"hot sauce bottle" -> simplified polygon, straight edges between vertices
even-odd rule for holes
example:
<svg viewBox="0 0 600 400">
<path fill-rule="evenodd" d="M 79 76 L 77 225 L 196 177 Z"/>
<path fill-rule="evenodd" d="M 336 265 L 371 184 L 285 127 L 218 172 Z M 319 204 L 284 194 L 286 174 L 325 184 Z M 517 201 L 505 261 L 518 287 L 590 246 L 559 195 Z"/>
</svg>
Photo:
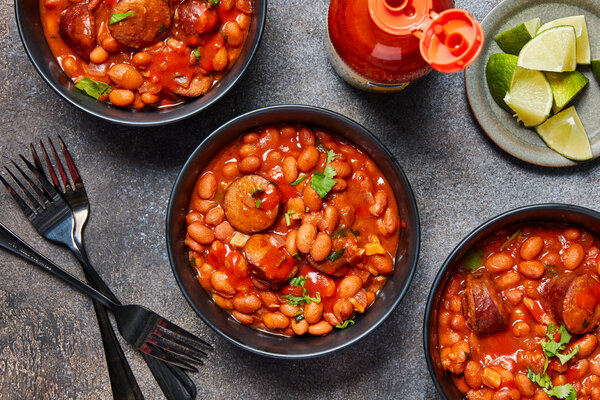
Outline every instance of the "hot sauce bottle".
<svg viewBox="0 0 600 400">
<path fill-rule="evenodd" d="M 432 68 L 440 72 L 451 73 L 459 71 L 469 66 L 481 52 L 484 40 L 484 34 L 480 25 L 467 11 L 453 8 L 453 0 L 331 0 L 328 15 L 328 35 L 325 40 L 329 57 L 336 72 L 351 85 L 363 90 L 373 92 L 392 92 L 402 90 L 411 82 L 427 74 Z"/>
</svg>

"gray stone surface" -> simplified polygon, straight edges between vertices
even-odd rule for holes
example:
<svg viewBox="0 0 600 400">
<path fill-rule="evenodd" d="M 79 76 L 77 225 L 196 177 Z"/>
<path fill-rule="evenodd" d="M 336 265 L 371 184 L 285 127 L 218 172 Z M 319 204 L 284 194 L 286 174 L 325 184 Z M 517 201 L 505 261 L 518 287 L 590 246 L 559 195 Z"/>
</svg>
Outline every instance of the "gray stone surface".
<svg viewBox="0 0 600 400">
<path fill-rule="evenodd" d="M 470 111 L 464 91 L 463 73 L 445 75 L 434 72 L 397 95 L 379 96 L 355 91 L 336 76 L 328 62 L 323 44 L 328 1 L 270 0 L 266 31 L 254 63 L 238 86 L 207 112 L 175 125 L 146 129 L 133 129 L 108 124 L 84 114 L 60 99 L 39 77 L 23 51 L 16 28 L 12 1 L 0 1 L 0 166 L 27 149 L 28 142 L 60 133 L 75 156 L 92 202 L 92 216 L 85 231 L 91 259 L 114 292 L 125 302 L 142 303 L 214 343 L 215 349 L 206 366 L 193 376 L 202 399 L 246 399 L 371 398 L 437 399 L 437 395 L 426 368 L 422 346 L 422 321 L 426 298 L 435 274 L 453 247 L 470 231 L 490 217 L 514 207 L 541 202 L 556 201 L 598 208 L 599 201 L 597 161 L 570 169 L 549 169 L 528 165 L 502 152 L 480 130 Z M 400 161 L 416 193 L 422 224 L 422 243 L 417 274 L 401 305 L 386 322 L 366 339 L 336 354 L 312 360 L 286 361 L 263 358 L 234 347 L 204 325 L 184 300 L 171 273 L 166 254 L 164 222 L 169 193 L 179 168 L 198 143 L 212 130 L 238 114 L 267 105 L 286 103 L 312 104 L 338 111 L 361 123 L 377 135 Z M 2 252 L 0 256 L 0 399 L 109 399 L 111 395 L 95 318 L 87 299 L 14 257 Z M 40 239 L 2 188 L 0 192 L 1 221 L 55 261 L 81 277 L 78 266 L 68 253 Z M 128 358 L 147 399 L 159 399 L 163 396 L 139 356 L 127 347 Z M 457 0 L 457 4 L 482 19 L 499 0 Z"/>
</svg>

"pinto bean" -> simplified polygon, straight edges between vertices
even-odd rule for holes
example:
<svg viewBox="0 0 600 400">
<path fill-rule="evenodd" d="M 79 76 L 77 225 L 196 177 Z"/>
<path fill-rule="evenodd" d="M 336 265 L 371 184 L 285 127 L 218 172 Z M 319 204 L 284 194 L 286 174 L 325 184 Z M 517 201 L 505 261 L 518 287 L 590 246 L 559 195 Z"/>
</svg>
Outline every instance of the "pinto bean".
<svg viewBox="0 0 600 400">
<path fill-rule="evenodd" d="M 347 184 L 346 180 L 339 178 L 335 178 L 336 184 L 333 186 L 332 191 L 335 192 L 341 192 L 347 189 Z"/>
<path fill-rule="evenodd" d="M 290 304 L 286 303 L 285 303 L 280 306 L 279 311 L 285 315 L 290 318 L 294 317 L 299 310 L 299 308 Z"/>
<path fill-rule="evenodd" d="M 241 323 L 245 325 L 251 325 L 254 321 L 254 317 L 250 315 L 235 310 L 232 311 L 232 316 Z"/>
<path fill-rule="evenodd" d="M 310 249 L 310 254 L 314 261 L 319 262 L 323 260 L 330 254 L 332 246 L 332 241 L 329 235 L 324 232 L 320 232 L 316 237 Z"/>
<path fill-rule="evenodd" d="M 352 315 L 353 311 L 353 305 L 347 300 L 338 300 L 333 307 L 333 312 L 335 316 L 339 321 L 343 321 L 347 319 Z"/>
<path fill-rule="evenodd" d="M 373 267 L 377 272 L 384 275 L 388 275 L 392 273 L 394 267 L 392 258 L 388 254 L 382 255 L 376 254 L 374 255 L 368 256 L 368 261 L 369 265 Z"/>
<path fill-rule="evenodd" d="M 291 327 L 295 334 L 300 336 L 306 334 L 304 333 L 308 332 L 309 326 L 308 322 L 304 319 L 303 319 L 298 322 L 296 322 L 294 318 L 291 321 Z"/>
<path fill-rule="evenodd" d="M 316 229 L 314 225 L 307 223 L 303 223 L 300 227 L 297 232 L 296 241 L 297 250 L 305 254 L 310 252 L 311 246 L 314 239 L 316 235 Z"/>
<path fill-rule="evenodd" d="M 257 295 L 251 294 L 237 294 L 233 299 L 233 305 L 236 310 L 242 313 L 246 314 L 250 314 L 255 312 L 262 307 L 262 303 L 260 299 Z"/>
<path fill-rule="evenodd" d="M 239 171 L 238 166 L 236 162 L 230 162 L 225 164 L 224 163 L 222 170 L 223 176 L 227 179 L 232 179 L 236 177 L 239 173 Z"/>
<path fill-rule="evenodd" d="M 197 188 L 197 192 L 200 197 L 207 200 L 212 200 L 212 199 L 216 193 L 217 187 L 217 182 L 215 177 L 213 173 L 207 173 L 202 176 L 198 182 Z"/>
<path fill-rule="evenodd" d="M 233 287 L 229 282 L 229 277 L 225 272 L 219 271 L 215 271 L 211 276 L 211 284 L 214 289 L 219 292 L 223 294 L 232 296 L 235 295 L 236 291 Z"/>
<path fill-rule="evenodd" d="M 233 234 L 235 232 L 232 226 L 227 221 L 223 221 L 214 228 L 214 234 L 216 239 L 223 241 L 227 241 Z"/>
<path fill-rule="evenodd" d="M 203 222 L 204 218 L 202 214 L 200 212 L 196 211 L 190 211 L 186 216 L 186 224 L 188 225 L 194 222 L 198 221 Z"/>
<path fill-rule="evenodd" d="M 233 305 L 231 300 L 216 293 L 213 293 L 212 296 L 213 299 L 218 306 L 226 310 L 231 310 L 233 309 Z"/>
<path fill-rule="evenodd" d="M 296 230 L 292 230 L 287 234 L 286 239 L 286 248 L 287 252 L 291 255 L 297 254 L 296 239 L 298 231 Z"/>
<path fill-rule="evenodd" d="M 323 221 L 325 221 L 325 226 L 323 230 L 330 234 L 335 231 L 339 222 L 339 214 L 337 209 L 333 206 L 326 206 L 323 212 Z"/>
<path fill-rule="evenodd" d="M 311 146 L 315 144 L 315 138 L 314 134 L 310 128 L 305 127 L 301 127 L 298 131 L 298 133 L 299 141 L 302 147 Z"/>
<path fill-rule="evenodd" d="M 241 172 L 246 173 L 251 173 L 256 171 L 260 168 L 261 164 L 261 160 L 259 157 L 255 156 L 249 156 L 244 158 L 239 162 L 239 163 L 238 167 Z"/>
<path fill-rule="evenodd" d="M 569 247 L 563 252 L 562 257 L 563 262 L 566 269 L 570 270 L 574 270 L 580 265 L 583 260 L 585 253 L 581 244 L 577 243 L 572 243 L 570 247 Z"/>
<path fill-rule="evenodd" d="M 304 306 L 304 314 L 306 321 L 310 324 L 314 324 L 318 322 L 321 318 L 323 311 L 323 303 L 321 302 L 317 303 L 312 301 Z"/>
<path fill-rule="evenodd" d="M 134 102 L 135 98 L 135 94 L 131 90 L 125 89 L 113 89 L 108 96 L 110 101 L 114 106 L 121 107 L 126 107 L 130 105 Z"/>
<path fill-rule="evenodd" d="M 322 320 L 317 323 L 309 326 L 308 331 L 311 335 L 318 336 L 324 335 L 331 332 L 333 330 L 333 326 L 328 323 L 327 321 L 323 320 Z"/>
<path fill-rule="evenodd" d="M 266 327 L 270 329 L 284 329 L 288 327 L 290 323 L 290 319 L 281 313 L 277 312 L 268 312 L 263 315 L 263 321 Z"/>
<path fill-rule="evenodd" d="M 213 241 L 215 237 L 213 231 L 201 222 L 197 221 L 190 224 L 187 228 L 187 232 L 193 240 L 201 244 L 209 244 Z"/>
<path fill-rule="evenodd" d="M 362 280 L 357 276 L 353 275 L 349 275 L 342 279 L 338 284 L 337 288 L 337 292 L 338 296 L 342 299 L 346 299 L 351 297 L 355 295 L 361 288 L 363 284 Z"/>
<path fill-rule="evenodd" d="M 386 193 L 383 191 L 377 191 L 374 197 L 374 203 L 370 205 L 369 210 L 370 214 L 378 218 L 385 210 L 387 206 L 388 199 Z"/>
<path fill-rule="evenodd" d="M 211 210 L 207 213 L 205 219 L 205 223 L 212 226 L 216 226 L 223 222 L 224 218 L 224 212 L 223 210 L 219 205 Z"/>
<path fill-rule="evenodd" d="M 239 46 L 243 43 L 244 39 L 244 34 L 241 29 L 237 22 L 233 21 L 228 21 L 230 22 L 225 23 L 221 29 L 221 31 L 227 39 L 227 43 L 233 47 Z"/>
<path fill-rule="evenodd" d="M 378 219 L 377 222 L 378 229 L 381 234 L 388 237 L 395 233 L 399 225 L 399 221 L 397 213 L 388 207 L 384 213 L 383 216 Z"/>
<path fill-rule="evenodd" d="M 297 179 L 298 175 L 298 168 L 296 159 L 292 156 L 288 156 L 283 160 L 282 167 L 282 171 L 284 176 L 284 180 L 288 183 L 292 183 Z"/>
<path fill-rule="evenodd" d="M 143 83 L 143 78 L 136 68 L 128 64 L 119 63 L 121 64 L 116 64 L 111 67 L 108 72 L 108 75 L 113 82 L 120 87 L 127 89 L 134 90 L 138 89 Z"/>
<path fill-rule="evenodd" d="M 107 61 L 107 60 L 109 56 L 108 52 L 103 48 L 100 46 L 96 46 L 91 52 L 89 56 L 91 62 L 95 63 L 96 64 L 101 64 Z"/>
<path fill-rule="evenodd" d="M 517 268 L 518 272 L 527 278 L 532 279 L 539 279 L 544 275 L 545 271 L 545 266 L 540 261 L 534 260 L 528 261 L 522 261 L 518 263 Z"/>
<path fill-rule="evenodd" d="M 544 242 L 542 238 L 538 236 L 532 236 L 525 241 L 522 245 L 520 249 L 520 253 L 521 257 L 525 260 L 533 260 L 540 252 L 544 246 Z"/>
<path fill-rule="evenodd" d="M 532 397 L 535 393 L 535 386 L 531 380 L 524 374 L 520 373 L 515 375 L 515 383 L 518 389 L 522 395 Z"/>
<path fill-rule="evenodd" d="M 473 389 L 477 389 L 481 388 L 483 384 L 482 381 L 483 368 L 480 363 L 470 360 L 466 365 L 464 371 L 464 375 L 466 383 Z"/>
<path fill-rule="evenodd" d="M 499 253 L 495 253 L 491 255 L 488 259 L 486 259 L 484 264 L 487 270 L 492 273 L 496 273 L 508 270 L 508 269 L 512 268 L 513 264 L 513 259 L 511 255 L 505 252 L 501 252 Z"/>
<path fill-rule="evenodd" d="M 345 179 L 351 176 L 352 172 L 352 167 L 347 162 L 338 160 L 335 160 L 330 163 L 330 165 L 336 172 L 336 177 L 340 178 Z"/>
<path fill-rule="evenodd" d="M 319 211 L 322 207 L 322 200 L 318 193 L 309 185 L 305 185 L 303 192 L 303 199 L 306 206 L 310 211 Z"/>
<path fill-rule="evenodd" d="M 299 170 L 303 172 L 308 172 L 315 168 L 320 156 L 318 151 L 316 147 L 311 145 L 304 148 L 298 157 L 297 164 Z"/>
<path fill-rule="evenodd" d="M 516 272 L 512 271 L 508 271 L 496 277 L 495 282 L 497 289 L 501 291 L 506 289 L 515 287 L 521 280 L 521 276 Z"/>
<path fill-rule="evenodd" d="M 581 359 L 585 358 L 592 354 L 596 349 L 598 342 L 596 335 L 592 334 L 588 334 L 573 343 L 569 347 L 569 352 L 576 348 L 577 346 L 581 346 L 577 357 Z"/>
</svg>

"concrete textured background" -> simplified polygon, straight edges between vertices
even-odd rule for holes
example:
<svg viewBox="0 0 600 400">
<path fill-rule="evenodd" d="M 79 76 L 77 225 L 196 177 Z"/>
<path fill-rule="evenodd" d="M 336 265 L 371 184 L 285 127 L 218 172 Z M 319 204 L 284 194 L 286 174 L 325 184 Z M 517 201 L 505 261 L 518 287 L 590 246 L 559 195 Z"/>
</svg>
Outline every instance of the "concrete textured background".
<svg viewBox="0 0 600 400">
<path fill-rule="evenodd" d="M 323 43 L 328 1 L 270 0 L 265 32 L 261 46 L 248 72 L 234 90 L 206 112 L 181 123 L 156 128 L 136 129 L 112 125 L 89 116 L 65 103 L 45 84 L 29 62 L 18 37 L 12 1 L 0 0 L 0 166 L 27 150 L 27 144 L 48 135 L 62 135 L 74 155 L 90 196 L 92 212 L 85 234 L 91 260 L 121 301 L 143 304 L 214 343 L 215 349 L 205 367 L 192 376 L 203 399 L 248 399 L 377 398 L 438 399 L 426 368 L 422 346 L 422 321 L 426 298 L 435 274 L 453 247 L 470 231 L 490 217 L 522 205 L 554 201 L 600 208 L 597 161 L 569 169 L 552 169 L 533 166 L 514 159 L 495 146 L 480 129 L 472 115 L 464 91 L 464 75 L 431 73 L 399 94 L 384 96 L 366 94 L 353 89 L 336 76 L 328 61 Z M 312 104 L 337 111 L 363 124 L 384 142 L 401 163 L 416 193 L 422 226 L 422 242 L 417 274 L 401 305 L 386 322 L 366 339 L 336 354 L 312 360 L 286 361 L 259 357 L 231 345 L 203 324 L 184 300 L 171 273 L 166 254 L 164 223 L 169 193 L 180 167 L 199 142 L 216 127 L 241 113 L 267 105 L 288 103 Z M 5 252 L 0 253 L 0 399 L 109 399 L 111 395 L 97 324 L 88 299 Z M 0 192 L 1 221 L 49 257 L 81 277 L 81 273 L 71 255 L 39 238 L 3 188 Z M 125 346 L 129 361 L 147 399 L 164 398 L 140 356 Z M 457 0 L 457 7 L 466 8 L 480 21 L 500 0 Z"/>
</svg>

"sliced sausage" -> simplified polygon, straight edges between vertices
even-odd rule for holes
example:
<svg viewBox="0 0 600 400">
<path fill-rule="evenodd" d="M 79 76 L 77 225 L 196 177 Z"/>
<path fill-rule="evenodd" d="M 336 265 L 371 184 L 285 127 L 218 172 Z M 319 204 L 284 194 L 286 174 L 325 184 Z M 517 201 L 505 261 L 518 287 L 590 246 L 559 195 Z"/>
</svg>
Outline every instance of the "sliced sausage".
<svg viewBox="0 0 600 400">
<path fill-rule="evenodd" d="M 217 26 L 218 18 L 216 8 L 210 7 L 204 0 L 185 0 L 176 8 L 173 19 L 173 31 L 177 39 L 184 41 L 186 39 L 179 34 L 183 31 L 187 35 L 192 36 L 202 34 L 212 30 Z"/>
<path fill-rule="evenodd" d="M 279 208 L 279 203 L 267 211 L 255 206 L 257 198 L 253 197 L 257 190 L 267 191 L 268 180 L 258 175 L 247 175 L 236 180 L 230 184 L 225 193 L 223 206 L 227 219 L 232 226 L 238 230 L 245 233 L 255 233 L 265 229 L 272 225 L 276 218 Z"/>
<path fill-rule="evenodd" d="M 188 86 L 184 86 L 176 85 L 170 89 L 171 91 L 181 96 L 188 97 L 197 97 L 207 92 L 211 88 L 212 84 L 212 80 L 208 77 L 204 76 L 198 73 L 191 81 Z"/>
<path fill-rule="evenodd" d="M 297 271 L 295 259 L 289 256 L 285 249 L 285 241 L 284 237 L 273 234 L 254 234 L 249 238 L 244 247 L 244 253 L 247 261 L 250 265 L 255 278 L 275 285 L 284 283 L 294 276 Z"/>
<path fill-rule="evenodd" d="M 121 0 L 112 8 L 112 14 L 121 14 L 133 12 L 133 14 L 122 20 L 113 24 L 108 25 L 111 35 L 120 43 L 125 46 L 133 48 L 143 48 L 155 43 L 162 39 L 169 31 L 171 24 L 171 16 L 168 4 L 162 0 Z"/>
<path fill-rule="evenodd" d="M 556 318 L 566 326 L 567 330 L 575 334 L 583 334 L 594 330 L 600 323 L 600 304 L 595 296 L 595 291 L 597 294 L 599 282 L 590 275 L 564 274 L 553 279 L 547 286 L 545 292 L 545 300 L 548 307 L 553 313 Z"/>
<path fill-rule="evenodd" d="M 486 272 L 482 274 L 471 274 L 467 276 L 465 292 L 466 304 L 466 317 L 469 322 L 471 327 L 476 333 L 481 334 L 489 333 L 497 331 L 506 330 L 508 326 L 509 314 L 498 293 L 491 278 Z"/>
<path fill-rule="evenodd" d="M 89 56 L 96 44 L 95 18 L 92 13 L 85 4 L 74 4 L 66 9 L 61 15 L 59 25 L 59 29 L 61 37 L 75 52 L 86 60 L 89 60 Z"/>
</svg>

